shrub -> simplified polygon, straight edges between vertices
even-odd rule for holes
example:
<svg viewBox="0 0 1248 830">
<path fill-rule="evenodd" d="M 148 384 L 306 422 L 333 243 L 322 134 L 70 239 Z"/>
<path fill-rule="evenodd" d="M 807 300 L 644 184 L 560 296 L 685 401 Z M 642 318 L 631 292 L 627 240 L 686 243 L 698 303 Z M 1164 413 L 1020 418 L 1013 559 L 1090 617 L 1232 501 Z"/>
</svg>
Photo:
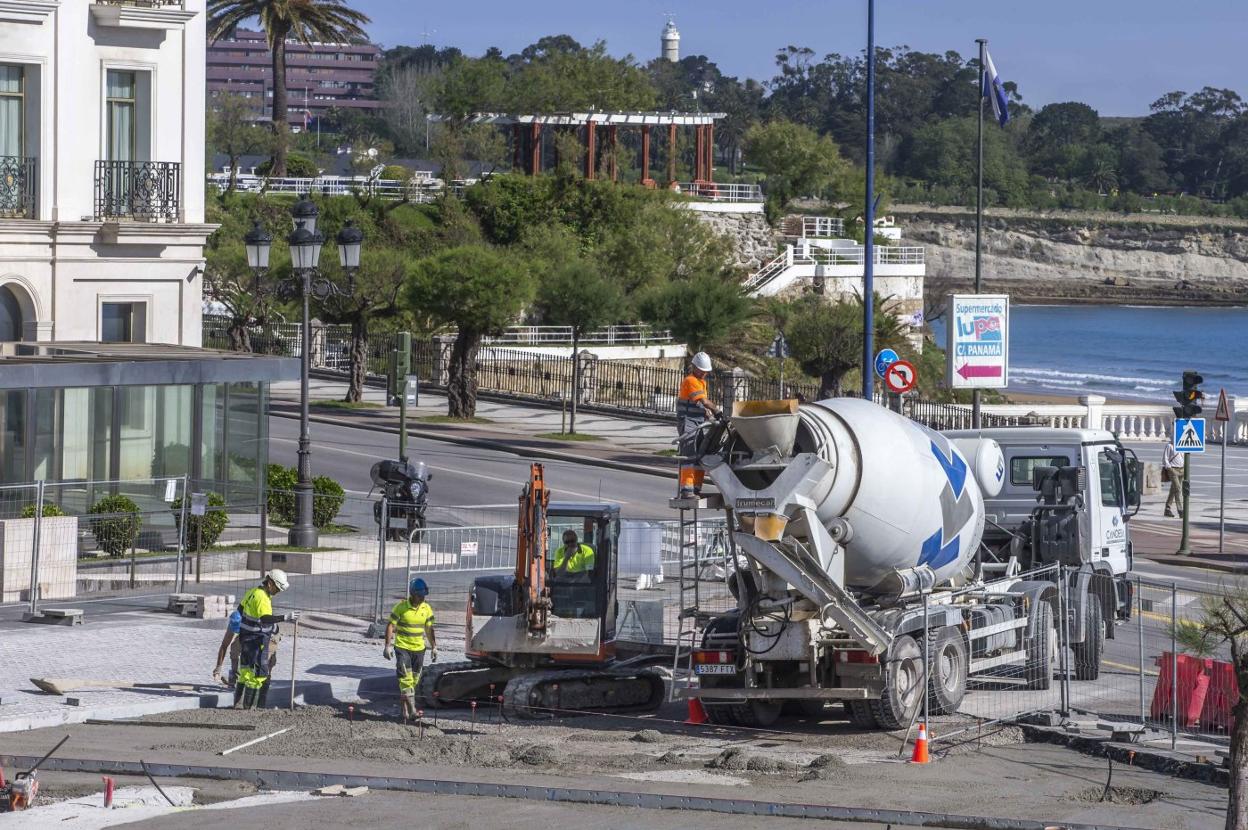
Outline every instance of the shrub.
<svg viewBox="0 0 1248 830">
<path fill-rule="evenodd" d="M 136 542 L 142 523 L 138 505 L 126 496 L 120 495 L 112 495 L 104 498 L 92 505 L 88 512 L 99 517 L 91 521 L 91 529 L 99 547 L 111 556 L 120 556 Z"/>
<path fill-rule="evenodd" d="M 290 152 L 287 156 L 287 165 L 286 176 L 291 177 L 304 178 L 302 177 L 314 178 L 320 175 L 319 169 L 313 160 L 305 155 L 295 152 Z M 262 163 L 256 167 L 256 174 L 262 176 L 268 176 L 272 168 L 272 159 Z"/>
<path fill-rule="evenodd" d="M 189 513 L 190 506 L 188 504 L 186 539 L 186 550 L 198 551 L 213 546 L 229 522 L 229 516 L 224 510 L 225 502 L 221 496 L 214 492 L 207 492 L 207 511 L 202 517 Z M 183 498 L 179 497 L 170 504 L 174 515 L 175 525 L 181 530 Z"/>
<path fill-rule="evenodd" d="M 383 180 L 394 180 L 403 182 L 407 182 L 412 178 L 412 174 L 407 168 L 402 165 L 394 164 L 387 164 L 383 168 L 380 174 L 379 178 Z"/>
<path fill-rule="evenodd" d="M 329 526 L 343 505 L 345 498 L 345 492 L 342 486 L 335 480 L 327 476 L 316 476 L 313 480 L 314 499 L 313 516 L 313 525 L 319 529 Z"/>
<path fill-rule="evenodd" d="M 296 519 L 296 499 L 294 491 L 298 478 L 297 469 L 271 463 L 268 468 L 268 493 L 267 502 L 270 518 L 281 524 L 292 525 Z M 330 525 L 345 501 L 345 491 L 338 482 L 327 476 L 316 476 L 313 480 L 313 525 L 319 529 Z"/>
<path fill-rule="evenodd" d="M 54 503 L 46 502 L 43 504 L 42 513 L 42 517 L 58 517 L 66 515 L 62 509 Z M 35 505 L 31 504 L 24 507 L 21 513 L 21 518 L 35 518 Z"/>
</svg>

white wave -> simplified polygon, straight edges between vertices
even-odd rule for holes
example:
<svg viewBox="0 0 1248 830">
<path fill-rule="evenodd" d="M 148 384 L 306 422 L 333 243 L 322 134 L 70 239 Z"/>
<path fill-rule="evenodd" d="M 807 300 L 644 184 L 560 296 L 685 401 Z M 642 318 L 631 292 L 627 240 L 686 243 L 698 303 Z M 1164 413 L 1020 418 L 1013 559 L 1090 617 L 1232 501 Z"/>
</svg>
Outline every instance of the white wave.
<svg viewBox="0 0 1248 830">
<path fill-rule="evenodd" d="M 1141 377 L 1110 375 L 1088 372 L 1068 372 L 1059 370 L 1024 367 L 1011 367 L 1010 371 L 1011 375 L 1033 376 L 1039 378 L 1048 378 L 1057 379 L 1061 378 L 1078 380 L 1082 382 L 1091 381 L 1098 381 L 1125 384 L 1146 384 L 1161 385 L 1167 383 L 1167 379 L 1155 377 Z"/>
</svg>

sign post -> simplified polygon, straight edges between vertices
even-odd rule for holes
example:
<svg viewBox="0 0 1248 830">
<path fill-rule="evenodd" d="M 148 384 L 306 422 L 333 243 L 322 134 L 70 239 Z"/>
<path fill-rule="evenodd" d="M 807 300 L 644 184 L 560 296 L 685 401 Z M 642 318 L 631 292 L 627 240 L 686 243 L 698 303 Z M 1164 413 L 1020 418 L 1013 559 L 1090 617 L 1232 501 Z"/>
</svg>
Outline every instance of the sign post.
<svg viewBox="0 0 1248 830">
<path fill-rule="evenodd" d="M 1226 447 L 1229 433 L 1231 429 L 1231 417 L 1229 403 L 1225 389 L 1221 387 L 1214 420 L 1222 423 L 1222 435 L 1220 465 L 1219 512 L 1219 527 L 1218 554 L 1224 554 L 1225 506 Z"/>
<path fill-rule="evenodd" d="M 948 301 L 947 354 L 946 382 L 951 389 L 966 388 L 977 390 L 987 388 L 1003 388 L 1008 385 L 1009 295 L 978 295 L 950 295 Z M 978 408 L 973 413 L 973 428 L 980 428 Z"/>
<path fill-rule="evenodd" d="M 1205 452 L 1206 422 L 1204 418 L 1191 417 L 1187 418 L 1176 418 L 1174 424 L 1174 447 L 1177 452 L 1184 454 L 1184 465 L 1182 489 L 1182 533 L 1178 555 L 1186 555 L 1190 553 L 1190 540 L 1189 536 L 1190 520 L 1190 494 L 1191 454 Z"/>
<path fill-rule="evenodd" d="M 781 399 L 785 397 L 784 386 L 784 360 L 790 356 L 790 350 L 786 340 L 782 332 L 778 332 L 773 340 L 768 352 L 770 356 L 777 359 L 779 363 L 779 375 L 780 395 Z"/>
</svg>

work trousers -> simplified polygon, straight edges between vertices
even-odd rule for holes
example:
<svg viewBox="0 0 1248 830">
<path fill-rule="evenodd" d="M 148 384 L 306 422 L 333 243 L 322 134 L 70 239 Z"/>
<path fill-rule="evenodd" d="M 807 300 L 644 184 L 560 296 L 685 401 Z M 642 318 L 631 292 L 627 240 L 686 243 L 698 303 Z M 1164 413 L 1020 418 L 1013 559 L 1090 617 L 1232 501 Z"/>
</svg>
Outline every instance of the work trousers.
<svg viewBox="0 0 1248 830">
<path fill-rule="evenodd" d="M 704 421 L 679 416 L 677 420 L 678 442 L 678 452 L 682 459 L 679 472 L 679 485 L 682 490 L 689 489 L 700 489 L 704 481 L 705 471 L 702 466 L 689 460 L 695 455 L 698 449 L 697 445 L 700 434 L 698 430 Z"/>
<path fill-rule="evenodd" d="M 238 682 L 248 689 L 259 690 L 268 682 L 270 666 L 270 635 L 243 633 L 239 636 L 240 648 Z"/>
<path fill-rule="evenodd" d="M 396 663 L 396 674 L 398 679 L 399 689 L 402 696 L 414 699 L 415 690 L 422 671 L 425 654 L 425 650 L 415 651 L 395 647 Z"/>
<path fill-rule="evenodd" d="M 1173 508 L 1180 516 L 1182 513 L 1183 505 L 1182 488 L 1183 490 L 1184 472 L 1183 467 L 1173 468 L 1169 468 L 1169 491 L 1165 507 L 1165 511 L 1169 511 Z"/>
<path fill-rule="evenodd" d="M 234 685 L 238 682 L 241 651 L 241 637 L 235 637 L 229 648 L 229 655 L 231 668 L 228 681 L 230 685 Z M 270 675 L 277 661 L 277 650 L 281 640 L 281 634 L 273 634 L 270 639 L 268 651 L 269 655 L 267 662 Z"/>
</svg>

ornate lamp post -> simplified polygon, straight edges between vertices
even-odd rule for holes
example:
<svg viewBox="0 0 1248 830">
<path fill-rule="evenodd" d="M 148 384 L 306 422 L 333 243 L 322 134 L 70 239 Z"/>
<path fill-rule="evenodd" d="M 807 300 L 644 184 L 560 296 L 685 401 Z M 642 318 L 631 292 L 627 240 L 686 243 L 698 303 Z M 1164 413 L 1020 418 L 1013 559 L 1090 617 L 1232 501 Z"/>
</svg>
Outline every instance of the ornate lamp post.
<svg viewBox="0 0 1248 830">
<path fill-rule="evenodd" d="M 277 286 L 277 295 L 284 300 L 302 299 L 301 344 L 300 430 L 297 452 L 297 482 L 295 486 L 295 522 L 290 530 L 288 540 L 292 546 L 316 547 L 319 540 L 313 517 L 313 487 L 310 458 L 309 409 L 309 379 L 311 355 L 310 297 L 322 301 L 334 296 L 351 296 L 355 288 L 355 272 L 359 266 L 363 234 L 349 219 L 336 237 L 340 263 L 348 278 L 348 286 L 340 287 L 319 272 L 319 261 L 324 238 L 316 229 L 319 210 L 306 194 L 291 210 L 295 228 L 287 238 L 292 260 L 292 274 Z M 272 238 L 257 221 L 244 239 L 249 266 L 256 273 L 256 293 L 262 293 L 261 277 L 267 271 Z"/>
</svg>

